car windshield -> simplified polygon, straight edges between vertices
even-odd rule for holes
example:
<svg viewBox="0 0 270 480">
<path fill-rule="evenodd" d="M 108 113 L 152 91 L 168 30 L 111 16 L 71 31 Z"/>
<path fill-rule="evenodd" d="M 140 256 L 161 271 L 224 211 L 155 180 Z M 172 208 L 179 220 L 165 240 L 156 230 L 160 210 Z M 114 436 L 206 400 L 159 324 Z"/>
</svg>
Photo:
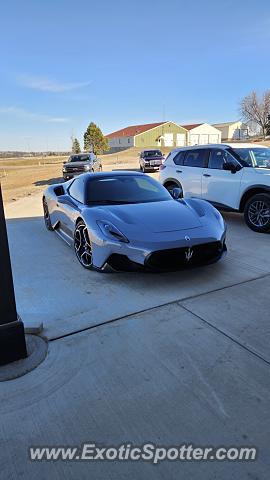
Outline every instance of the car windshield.
<svg viewBox="0 0 270 480">
<path fill-rule="evenodd" d="M 144 154 L 145 157 L 159 156 L 163 156 L 162 155 L 161 151 L 157 150 L 153 150 L 151 151 L 145 151 Z"/>
<path fill-rule="evenodd" d="M 89 155 L 75 155 L 71 157 L 69 161 L 72 162 L 81 162 L 88 161 L 89 159 Z"/>
<path fill-rule="evenodd" d="M 123 176 L 92 179 L 89 181 L 86 194 L 87 204 L 120 204 L 141 203 L 156 202 L 172 200 L 171 196 L 163 186 L 155 180 L 150 177 L 142 175 L 132 176 Z"/>
<path fill-rule="evenodd" d="M 237 155 L 242 165 L 246 167 L 263 168 L 270 168 L 270 148 L 246 147 L 248 148 L 234 148 L 233 150 Z"/>
</svg>

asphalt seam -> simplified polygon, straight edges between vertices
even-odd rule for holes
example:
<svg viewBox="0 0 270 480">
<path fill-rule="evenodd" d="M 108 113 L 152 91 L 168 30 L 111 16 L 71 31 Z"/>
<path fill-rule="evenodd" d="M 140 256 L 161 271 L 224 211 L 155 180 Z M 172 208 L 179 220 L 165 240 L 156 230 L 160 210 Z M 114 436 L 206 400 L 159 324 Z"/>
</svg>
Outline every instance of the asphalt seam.
<svg viewBox="0 0 270 480">
<path fill-rule="evenodd" d="M 226 337 L 228 339 L 235 343 L 249 353 L 261 360 L 265 363 L 270 366 L 270 362 L 266 359 L 259 353 L 255 350 L 254 351 L 251 347 L 241 343 L 237 338 L 232 336 L 224 331 L 220 329 L 199 315 L 193 312 L 193 311 L 182 305 L 180 306 L 186 311 L 191 314 L 204 323 L 212 329 Z"/>
<path fill-rule="evenodd" d="M 78 334 L 97 328 L 101 326 L 107 325 L 144 313 L 152 311 L 159 308 L 168 306 L 176 304 L 189 311 L 187 308 L 182 305 L 182 302 L 193 299 L 198 298 L 217 292 L 231 288 L 236 286 L 243 285 L 268 277 L 270 277 L 270 273 L 268 273 L 254 279 L 245 280 L 245 281 L 218 288 L 210 291 L 199 294 L 186 297 L 180 300 L 175 300 L 133 312 L 129 314 L 122 316 L 117 317 L 94 325 L 89 326 L 61 335 L 51 338 L 43 337 L 49 342 L 60 340 Z M 229 338 L 231 337 L 221 330 L 220 332 Z M 200 317 L 192 312 L 191 313 L 195 316 Z M 270 362 L 268 362 L 262 357 L 263 360 L 270 364 Z M 217 328 L 210 324 L 208 324 L 214 328 Z M 202 321 L 208 322 L 201 318 Z M 241 345 L 245 348 L 241 343 L 238 344 Z M 254 354 L 259 355 L 254 352 Z"/>
</svg>

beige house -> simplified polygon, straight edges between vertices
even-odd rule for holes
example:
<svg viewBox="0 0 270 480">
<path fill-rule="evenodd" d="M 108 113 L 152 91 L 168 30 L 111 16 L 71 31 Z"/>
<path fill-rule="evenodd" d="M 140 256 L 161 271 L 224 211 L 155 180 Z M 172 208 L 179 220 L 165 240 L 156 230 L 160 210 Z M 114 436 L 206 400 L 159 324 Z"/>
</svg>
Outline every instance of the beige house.
<svg viewBox="0 0 270 480">
<path fill-rule="evenodd" d="M 222 141 L 231 140 L 242 140 L 246 139 L 249 135 L 249 127 L 245 124 L 240 121 L 236 121 L 232 122 L 228 122 L 216 124 L 213 124 L 213 127 L 217 128 L 221 133 L 221 137 Z"/>
<path fill-rule="evenodd" d="M 201 124 L 182 125 L 182 127 L 186 129 L 188 133 L 187 134 L 187 145 L 191 146 L 195 145 L 214 144 L 221 143 L 221 131 L 212 126 L 206 123 L 199 123 Z"/>
</svg>

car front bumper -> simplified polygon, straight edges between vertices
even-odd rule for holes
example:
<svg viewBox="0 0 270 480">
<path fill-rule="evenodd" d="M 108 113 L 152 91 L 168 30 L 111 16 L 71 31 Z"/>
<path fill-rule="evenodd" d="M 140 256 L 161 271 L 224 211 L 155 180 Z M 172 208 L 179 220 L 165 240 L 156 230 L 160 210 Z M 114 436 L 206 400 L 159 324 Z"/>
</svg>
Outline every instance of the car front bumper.
<svg viewBox="0 0 270 480">
<path fill-rule="evenodd" d="M 155 242 L 151 241 L 143 244 L 138 243 L 110 242 L 103 239 L 99 245 L 93 244 L 93 262 L 96 267 L 101 270 L 106 271 L 146 270 L 151 271 L 172 271 L 181 269 L 190 268 L 217 262 L 225 255 L 227 250 L 226 243 L 226 230 L 220 232 L 218 238 L 212 235 L 201 236 L 198 228 L 197 237 L 193 230 L 193 239 L 190 231 L 181 232 L 181 239 L 179 239 L 179 232 L 175 232 L 175 238 L 171 238 L 166 241 L 162 241 L 162 238 Z"/>
</svg>

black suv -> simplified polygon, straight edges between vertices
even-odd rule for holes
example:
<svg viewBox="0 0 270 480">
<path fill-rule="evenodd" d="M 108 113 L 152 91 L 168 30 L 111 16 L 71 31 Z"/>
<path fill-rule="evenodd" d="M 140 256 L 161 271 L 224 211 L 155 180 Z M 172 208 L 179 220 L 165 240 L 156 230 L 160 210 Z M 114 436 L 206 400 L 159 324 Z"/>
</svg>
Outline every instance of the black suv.
<svg viewBox="0 0 270 480">
<path fill-rule="evenodd" d="M 154 170 L 159 169 L 160 165 L 162 164 L 164 160 L 164 156 L 160 150 L 156 150 L 152 149 L 154 150 L 145 150 L 140 153 L 140 160 L 139 158 L 140 164 L 140 168 L 144 173 L 148 170 Z"/>
<path fill-rule="evenodd" d="M 101 161 L 92 153 L 82 153 L 78 154 L 74 154 L 69 157 L 68 161 L 63 163 L 63 176 L 64 180 L 68 180 L 74 177 L 83 173 L 101 171 L 102 167 Z"/>
</svg>

